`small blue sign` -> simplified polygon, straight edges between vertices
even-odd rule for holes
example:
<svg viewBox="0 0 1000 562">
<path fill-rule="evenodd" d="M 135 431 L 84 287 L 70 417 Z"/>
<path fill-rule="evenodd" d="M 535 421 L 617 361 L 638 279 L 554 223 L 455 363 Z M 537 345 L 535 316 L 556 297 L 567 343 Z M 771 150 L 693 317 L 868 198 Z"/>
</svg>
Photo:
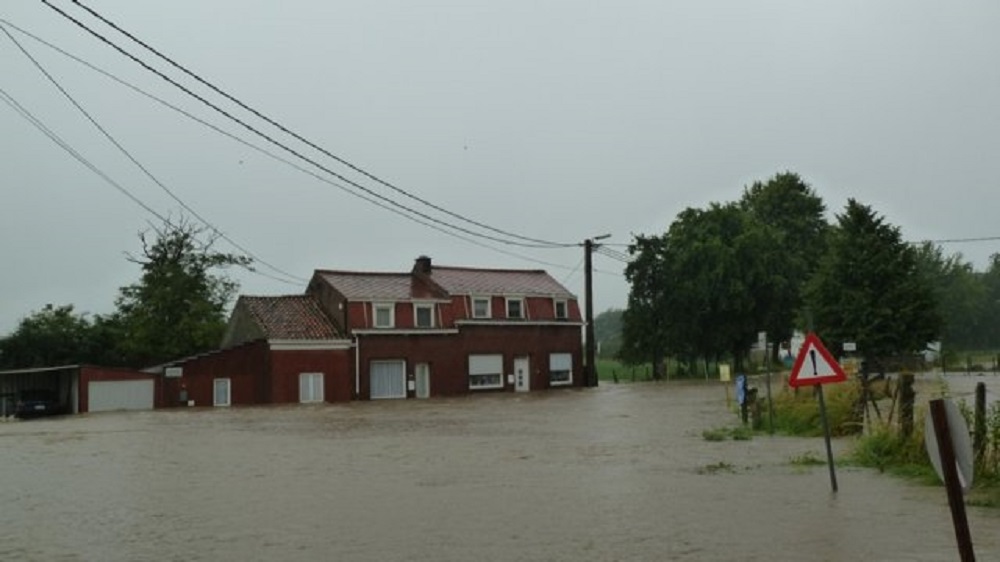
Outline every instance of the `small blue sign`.
<svg viewBox="0 0 1000 562">
<path fill-rule="evenodd" d="M 739 405 L 744 405 L 746 398 L 746 375 L 742 374 L 738 374 L 735 378 L 736 392 L 736 400 Z"/>
</svg>

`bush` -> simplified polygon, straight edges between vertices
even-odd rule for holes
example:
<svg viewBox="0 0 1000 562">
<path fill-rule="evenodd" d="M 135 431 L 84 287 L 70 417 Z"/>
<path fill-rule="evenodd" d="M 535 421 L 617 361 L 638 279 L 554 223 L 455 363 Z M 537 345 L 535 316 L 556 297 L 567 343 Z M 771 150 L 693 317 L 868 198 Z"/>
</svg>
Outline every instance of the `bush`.
<svg viewBox="0 0 1000 562">
<path fill-rule="evenodd" d="M 797 391 L 786 390 L 774 398 L 774 417 L 775 429 L 786 434 L 804 436 L 823 436 L 818 401 L 815 396 L 815 390 L 811 388 L 802 388 Z M 860 385 L 857 380 L 833 385 L 825 385 L 824 392 L 828 420 L 832 437 L 859 433 L 863 424 L 862 413 L 856 407 L 861 394 Z"/>
</svg>

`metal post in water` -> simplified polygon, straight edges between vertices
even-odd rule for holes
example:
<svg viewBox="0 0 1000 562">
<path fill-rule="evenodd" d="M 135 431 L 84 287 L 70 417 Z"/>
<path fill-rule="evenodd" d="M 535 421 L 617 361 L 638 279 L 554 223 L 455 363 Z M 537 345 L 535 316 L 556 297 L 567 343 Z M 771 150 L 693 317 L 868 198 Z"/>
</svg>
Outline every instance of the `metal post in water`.
<svg viewBox="0 0 1000 562">
<path fill-rule="evenodd" d="M 838 486 L 836 478 L 833 455 L 832 453 L 831 436 L 824 398 L 823 384 L 817 385 L 817 392 L 819 404 L 821 422 L 823 427 L 826 450 L 832 490 L 834 493 L 838 492 Z M 816 351 L 813 349 L 809 352 L 815 376 L 817 373 L 817 368 Z"/>
</svg>

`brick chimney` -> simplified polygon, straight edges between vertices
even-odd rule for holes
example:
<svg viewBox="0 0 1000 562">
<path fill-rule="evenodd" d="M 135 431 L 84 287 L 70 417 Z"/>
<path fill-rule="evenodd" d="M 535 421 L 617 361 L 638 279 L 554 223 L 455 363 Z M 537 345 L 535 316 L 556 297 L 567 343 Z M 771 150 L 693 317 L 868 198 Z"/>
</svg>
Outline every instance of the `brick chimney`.
<svg viewBox="0 0 1000 562">
<path fill-rule="evenodd" d="M 420 274 L 429 275 L 432 273 L 432 262 L 431 258 L 425 255 L 421 255 L 416 259 L 413 271 Z"/>
</svg>

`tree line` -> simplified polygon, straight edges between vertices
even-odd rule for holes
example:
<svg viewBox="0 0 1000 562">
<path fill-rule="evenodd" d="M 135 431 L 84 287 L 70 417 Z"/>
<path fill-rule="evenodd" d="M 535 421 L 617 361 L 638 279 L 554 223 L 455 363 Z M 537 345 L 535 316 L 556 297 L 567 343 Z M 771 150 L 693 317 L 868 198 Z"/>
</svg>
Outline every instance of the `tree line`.
<svg viewBox="0 0 1000 562">
<path fill-rule="evenodd" d="M 636 235 L 628 250 L 632 258 L 624 273 L 630 284 L 627 308 L 621 313 L 622 335 L 619 357 L 630 364 L 652 363 L 655 377 L 661 377 L 665 358 L 669 356 L 685 362 L 731 360 L 740 370 L 761 330 L 767 332 L 772 356 L 777 359 L 780 342 L 788 342 L 795 330 L 817 331 L 831 349 L 839 350 L 844 342 L 855 342 L 862 357 L 876 361 L 923 352 L 929 342 L 942 339 L 953 348 L 988 348 L 1000 341 L 1000 256 L 994 255 L 988 270 L 979 273 L 958 254 L 948 256 L 935 244 L 914 245 L 904 241 L 899 230 L 871 207 L 851 198 L 831 224 L 825 218 L 826 204 L 796 173 L 786 172 L 745 188 L 739 200 L 683 210 L 663 234 Z"/>
<path fill-rule="evenodd" d="M 227 309 L 238 289 L 237 283 L 217 271 L 231 267 L 251 267 L 251 260 L 244 256 L 216 251 L 213 246 L 218 235 L 182 219 L 165 223 L 139 235 L 141 253 L 137 256 L 127 255 L 127 259 L 140 267 L 141 275 L 138 281 L 120 288 L 114 302 L 115 310 L 108 314 L 91 315 L 77 311 L 73 304 L 57 305 L 48 304 L 22 319 L 14 331 L 0 340 L 0 368 L 6 369 L 81 364 L 141 368 L 216 348 L 224 335 Z"/>
</svg>

